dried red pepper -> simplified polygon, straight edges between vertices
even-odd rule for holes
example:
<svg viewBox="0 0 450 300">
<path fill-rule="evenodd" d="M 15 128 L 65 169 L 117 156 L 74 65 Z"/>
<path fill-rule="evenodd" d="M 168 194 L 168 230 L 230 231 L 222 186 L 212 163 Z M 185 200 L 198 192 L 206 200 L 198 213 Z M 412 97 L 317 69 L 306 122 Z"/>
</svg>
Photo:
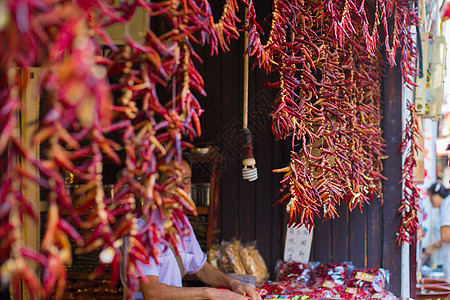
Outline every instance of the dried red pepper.
<svg viewBox="0 0 450 300">
<path fill-rule="evenodd" d="M 5 170 L 0 190 L 1 197 L 0 232 L 5 244 L 0 255 L 2 278 L 11 279 L 16 294 L 20 293 L 19 284 L 23 278 L 32 295 L 47 297 L 56 291 L 56 298 L 62 298 L 66 277 L 64 264 L 70 262 L 72 250 L 68 241 L 69 236 L 78 243 L 77 254 L 100 249 L 100 264 L 91 276 L 101 274 L 108 264 L 112 267 L 112 285 L 117 279 L 123 241 L 127 236 L 127 282 L 131 291 L 138 289 L 138 261 L 148 262 L 150 257 L 158 258 L 156 243 L 176 244 L 190 227 L 182 209 L 195 210 L 193 202 L 182 189 L 178 168 L 166 170 L 173 173 L 170 184 L 157 184 L 157 173 L 170 161 L 180 162 L 183 149 L 191 147 L 188 141 L 201 134 L 200 117 L 203 112 L 196 97 L 205 94 L 203 80 L 194 64 L 193 59 L 201 60 L 193 48 L 193 43 L 209 43 L 212 55 L 220 50 L 228 50 L 228 43 L 239 36 L 237 27 L 237 0 L 227 0 L 221 20 L 215 25 L 208 1 L 169 1 L 154 3 L 139 0 L 122 2 L 118 7 L 111 7 L 107 1 L 6 1 L 4 11 L 7 21 L 0 30 L 0 36 L 3 40 L 0 77 L 3 84 L 0 92 L 1 114 L 0 161 Z M 14 130 L 18 126 L 17 114 L 22 111 L 19 95 L 25 85 L 18 85 L 16 69 L 21 66 L 26 73 L 28 66 L 40 66 L 43 72 L 38 87 L 48 100 L 48 106 L 30 144 L 22 143 Z M 36 218 L 36 213 L 21 192 L 25 184 L 22 178 L 28 178 L 48 192 L 49 207 L 46 228 L 40 249 L 35 252 L 27 250 L 19 238 L 24 214 Z M 148 29 L 143 43 L 135 41 L 125 29 L 124 35 L 125 46 L 116 46 L 105 30 L 106 26 L 117 23 L 128 24 L 135 13 L 141 7 L 151 19 L 160 18 L 166 20 L 170 29 L 160 36 Z M 105 195 L 103 174 L 106 159 L 125 165 L 111 194 Z M 27 259 L 37 260 L 43 268 L 42 281 L 27 265 Z M 163 206 L 171 208 L 165 216 L 169 222 L 164 228 L 156 225 L 156 219 L 161 217 Z M 17 163 L 19 157 L 38 169 L 39 175 L 34 174 Z M 111 54 L 107 57 L 100 56 L 99 40 L 110 47 Z M 37 158 L 30 149 L 43 144 L 48 151 Z M 68 172 L 79 187 L 69 188 L 63 175 Z M 159 91 L 161 87 L 171 91 L 168 101 L 163 102 Z M 161 193 L 175 187 L 174 199 L 166 199 Z M 136 221 L 140 217 L 146 218 L 146 225 L 138 231 Z M 108 83 L 110 78 L 116 78 L 118 82 Z M 195 33 L 199 33 L 202 40 L 197 40 Z M 143 200 L 144 205 L 138 206 L 139 199 Z"/>
<path fill-rule="evenodd" d="M 281 185 L 282 198 L 276 203 L 286 203 L 291 225 L 305 225 L 309 227 L 314 226 L 314 215 L 321 214 L 325 218 L 338 216 L 335 208 L 345 201 L 350 210 L 368 204 L 376 195 L 382 198 L 381 189 L 383 150 L 385 146 L 380 126 L 380 88 L 383 62 L 380 50 L 379 26 L 383 25 L 388 61 L 392 67 L 396 63 L 393 59 L 398 49 L 402 51 L 401 68 L 406 82 L 410 83 L 409 76 L 415 75 L 414 62 L 416 50 L 409 29 L 417 20 L 416 12 L 411 9 L 413 3 L 409 1 L 397 2 L 378 0 L 374 12 L 367 8 L 364 1 L 329 1 L 310 2 L 277 0 L 273 5 L 271 33 L 265 46 L 261 42 L 252 1 L 248 1 L 247 29 L 250 39 L 249 47 L 246 51 L 255 58 L 255 64 L 270 72 L 277 72 L 280 80 L 266 85 L 279 89 L 272 115 L 272 131 L 278 139 L 292 139 L 292 152 L 290 166 L 274 172 L 286 172 Z M 388 32 L 387 20 L 394 19 L 393 35 Z M 368 18 L 369 11 L 374 14 L 374 18 Z M 373 24 L 369 24 L 369 19 L 373 19 Z"/>
<path fill-rule="evenodd" d="M 397 232 L 397 241 L 400 245 L 403 241 L 410 244 L 414 241 L 418 229 L 421 227 L 419 223 L 419 214 L 421 210 L 418 202 L 420 197 L 420 193 L 414 179 L 414 167 L 416 167 L 416 162 L 415 157 L 420 149 L 417 143 L 417 139 L 419 138 L 419 126 L 416 111 L 414 104 L 409 101 L 407 103 L 407 108 L 410 114 L 410 118 L 406 120 L 405 128 L 402 133 L 403 137 L 400 147 L 400 151 L 404 156 L 404 161 L 402 171 L 403 195 L 401 205 L 398 210 L 398 212 L 401 216 L 401 223 Z"/>
<path fill-rule="evenodd" d="M 0 31 L 3 40 L 1 78 L 3 85 L 0 101 L 2 106 L 0 153 L 5 172 L 1 187 L 2 231 L 7 243 L 0 262 L 12 279 L 18 293 L 18 279 L 24 278 L 30 290 L 45 296 L 57 288 L 57 297 L 62 295 L 65 275 L 63 264 L 69 259 L 67 235 L 78 240 L 82 251 L 101 249 L 101 264 L 95 274 L 102 271 L 107 263 L 113 265 L 113 276 L 117 276 L 121 235 L 129 237 L 128 265 L 131 271 L 138 260 L 148 261 L 149 255 L 156 257 L 154 243 L 176 242 L 187 224 L 181 208 L 195 209 L 182 190 L 174 169 L 173 184 L 179 187 L 174 200 L 167 201 L 161 194 L 168 186 L 156 183 L 157 170 L 170 160 L 181 161 L 181 150 L 190 146 L 180 138 L 186 136 L 191 139 L 201 133 L 199 118 L 202 111 L 193 91 L 204 96 L 203 81 L 193 63 L 193 58 L 200 60 L 191 43 L 211 43 L 211 53 L 227 49 L 230 40 L 238 37 L 236 13 L 239 9 L 235 0 L 227 0 L 219 24 L 214 24 L 208 1 L 169 1 L 154 3 L 130 0 L 115 9 L 98 0 L 89 2 L 43 1 L 39 4 L 25 1 L 7 1 L 5 11 L 10 20 Z M 360 207 L 381 190 L 381 157 L 384 144 L 379 126 L 379 96 L 381 56 L 376 47 L 378 24 L 384 25 L 389 62 L 392 66 L 397 48 L 402 48 L 401 68 L 406 79 L 414 73 L 413 62 L 415 50 L 407 27 L 417 21 L 413 10 L 408 11 L 412 1 L 378 1 L 371 36 L 366 36 L 369 30 L 364 2 L 340 1 L 311 2 L 275 0 L 273 7 L 273 19 L 268 42 L 263 46 L 258 35 L 263 32 L 256 21 L 256 12 L 251 1 L 245 1 L 248 11 L 246 23 L 250 41 L 247 52 L 255 58 L 255 64 L 270 72 L 279 72 L 280 80 L 269 85 L 280 88 L 273 116 L 273 132 L 279 138 L 292 137 L 293 152 L 290 166 L 279 171 L 287 172 L 282 182 L 287 192 L 279 202 L 289 202 L 290 223 L 313 226 L 313 216 L 322 210 L 324 217 L 334 217 L 340 201 L 347 201 L 350 208 Z M 47 143 L 49 150 L 43 158 L 34 157 L 29 146 L 22 144 L 13 130 L 17 125 L 16 115 L 22 108 L 18 97 L 23 86 L 18 86 L 16 68 L 39 64 L 44 72 L 39 88 L 49 96 L 50 106 L 33 138 L 35 144 Z M 36 216 L 21 192 L 25 176 L 49 191 L 49 218 L 40 256 L 25 251 L 19 237 L 22 215 Z M 120 48 L 113 44 L 104 29 L 106 25 L 129 22 L 138 7 L 142 7 L 151 18 L 165 18 L 171 29 L 159 36 L 149 29 L 144 44 L 136 42 L 125 32 L 126 45 Z M 122 158 L 126 166 L 111 195 L 104 195 L 102 171 L 106 156 L 118 163 Z M 153 224 L 163 205 L 173 206 L 173 214 L 167 217 L 182 225 L 162 231 Z M 44 265 L 43 286 L 29 268 L 22 268 L 25 256 Z M 61 174 L 68 170 L 82 186 L 73 192 L 80 198 L 73 199 Z M 98 57 L 98 43 L 94 36 L 100 37 L 112 50 L 110 58 Z M 40 176 L 36 177 L 16 163 L 16 157 L 22 157 L 38 169 Z M 164 106 L 160 101 L 157 89 L 162 86 L 172 91 L 170 99 Z M 387 17 L 396 19 L 391 46 L 387 26 Z M 136 217 L 147 217 L 147 223 L 141 231 L 136 230 Z M 78 237 L 91 228 L 97 228 L 83 245 Z M 135 273 L 130 271 L 127 283 L 137 289 Z M 120 77 L 118 83 L 109 85 L 106 75 Z M 59 220 L 66 213 L 75 226 Z M 110 90 L 122 95 L 113 103 Z M 145 200 L 142 210 L 136 206 L 137 198 Z M 201 41 L 196 40 L 194 32 L 200 32 Z M 112 140 L 113 135 L 120 136 L 120 141 Z M 123 150 L 125 158 L 118 155 Z M 48 268 L 50 263 L 58 268 Z"/>
</svg>

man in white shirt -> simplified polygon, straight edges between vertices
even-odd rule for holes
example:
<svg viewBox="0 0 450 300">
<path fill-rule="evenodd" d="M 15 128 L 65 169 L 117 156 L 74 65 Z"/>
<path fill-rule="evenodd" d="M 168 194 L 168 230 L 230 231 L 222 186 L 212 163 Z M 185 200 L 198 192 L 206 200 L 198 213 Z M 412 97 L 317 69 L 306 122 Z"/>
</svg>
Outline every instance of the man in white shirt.
<svg viewBox="0 0 450 300">
<path fill-rule="evenodd" d="M 440 183 L 436 182 L 429 187 L 427 191 L 429 195 L 432 206 L 439 209 L 440 219 L 439 221 L 440 225 L 440 240 L 430 245 L 426 248 L 424 252 L 425 256 L 432 255 L 437 249 L 441 248 L 443 267 L 446 279 L 450 280 L 450 194 L 448 190 Z"/>
<path fill-rule="evenodd" d="M 228 276 L 216 268 L 210 265 L 206 260 L 206 256 L 201 249 L 191 227 L 191 233 L 183 237 L 185 245 L 185 249 L 180 245 L 177 246 L 181 256 L 177 258 L 173 250 L 162 245 L 157 245 L 160 251 L 158 258 L 160 264 L 156 264 L 154 260 L 150 258 L 150 263 L 146 265 L 141 263 L 140 266 L 143 271 L 141 275 L 146 276 L 146 280 L 140 279 L 140 293 L 134 293 L 134 299 L 156 299 L 160 300 L 169 299 L 210 299 L 247 300 L 247 296 L 253 300 L 261 300 L 259 293 L 253 288 L 244 284 L 239 281 Z M 191 187 L 191 168 L 188 160 L 184 159 L 181 163 L 181 173 L 184 190 L 189 194 Z M 227 289 L 220 289 L 208 287 L 182 287 L 182 277 L 186 274 L 193 274 L 200 280 L 209 286 L 216 287 L 222 287 Z M 170 175 L 162 173 L 160 181 L 163 182 L 168 179 L 163 177 Z M 144 225 L 145 221 L 141 219 L 137 222 L 140 227 Z M 168 167 L 174 167 L 173 161 Z"/>
</svg>

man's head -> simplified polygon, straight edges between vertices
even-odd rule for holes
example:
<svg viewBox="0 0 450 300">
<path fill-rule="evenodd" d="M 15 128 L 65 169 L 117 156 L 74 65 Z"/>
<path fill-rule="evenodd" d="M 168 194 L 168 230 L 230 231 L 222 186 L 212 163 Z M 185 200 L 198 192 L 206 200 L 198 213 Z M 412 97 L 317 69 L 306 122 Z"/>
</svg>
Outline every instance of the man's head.
<svg viewBox="0 0 450 300">
<path fill-rule="evenodd" d="M 188 194 L 190 194 L 191 190 L 191 175 L 192 177 L 191 165 L 189 159 L 186 155 L 183 155 L 182 161 L 181 162 L 178 166 L 181 168 L 180 171 L 181 182 L 183 186 L 183 190 Z M 172 172 L 161 172 L 160 177 L 158 181 L 161 185 L 162 184 L 169 179 L 174 175 Z M 176 162 L 172 161 L 166 166 L 173 170 L 177 169 L 176 168 Z"/>
<path fill-rule="evenodd" d="M 433 207 L 438 208 L 441 206 L 443 201 L 446 196 L 447 198 L 447 190 L 441 183 L 437 182 L 436 182 L 429 187 L 427 191 L 429 195 L 430 201 Z"/>
</svg>

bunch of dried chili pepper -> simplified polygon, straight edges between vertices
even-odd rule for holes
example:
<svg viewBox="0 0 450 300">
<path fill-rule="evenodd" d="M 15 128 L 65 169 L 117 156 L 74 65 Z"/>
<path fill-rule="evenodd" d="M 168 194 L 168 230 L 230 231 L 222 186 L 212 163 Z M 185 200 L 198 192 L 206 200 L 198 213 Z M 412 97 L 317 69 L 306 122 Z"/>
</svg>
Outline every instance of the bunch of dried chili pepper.
<svg viewBox="0 0 450 300">
<path fill-rule="evenodd" d="M 419 138 L 419 127 L 416 110 L 414 104 L 409 101 L 407 103 L 407 108 L 410 113 L 410 118 L 406 120 L 405 127 L 402 133 L 403 137 L 400 147 L 400 150 L 404 157 L 404 161 L 402 170 L 403 198 L 400 206 L 398 210 L 398 214 L 401 215 L 401 222 L 398 230 L 397 231 L 397 242 L 400 244 L 404 242 L 411 244 L 414 240 L 417 231 L 420 226 L 418 217 L 421 210 L 418 201 L 420 197 L 420 193 L 414 179 L 414 167 L 416 167 L 416 162 L 415 157 L 420 149 L 417 143 L 417 139 Z"/>
<path fill-rule="evenodd" d="M 380 115 L 381 54 L 379 49 L 369 52 L 365 44 L 363 23 L 357 21 L 363 17 L 362 10 L 357 8 L 351 1 L 328 1 L 322 2 L 274 1 L 271 35 L 267 44 L 263 46 L 257 33 L 258 26 L 253 12 L 248 15 L 250 40 L 248 52 L 255 56 L 256 64 L 279 74 L 279 81 L 266 85 L 280 90 L 274 104 L 272 130 L 276 137 L 281 139 L 292 138 L 292 153 L 290 166 L 275 172 L 286 172 L 281 189 L 286 191 L 279 202 L 288 202 L 287 210 L 290 214 L 290 224 L 313 226 L 314 216 L 322 211 L 323 217 L 336 217 L 336 207 L 342 202 L 348 202 L 349 208 L 361 207 L 371 200 L 371 196 L 381 192 L 381 164 L 384 142 L 381 136 Z M 251 1 L 249 11 L 254 12 Z"/>
<path fill-rule="evenodd" d="M 101 125 L 110 122 L 111 114 L 105 113 L 111 104 L 111 97 L 107 87 L 106 70 L 95 63 L 95 41 L 87 36 L 86 12 L 75 4 L 65 2 L 55 8 L 48 2 L 41 3 L 18 1 L 10 1 L 4 5 L 8 20 L 0 34 L 8 43 L 2 44 L 3 61 L 1 75 L 6 84 L 2 86 L 2 107 L 11 106 L 10 116 L 17 116 L 26 109 L 18 103 L 27 82 L 19 84 L 15 79 L 19 66 L 26 74 L 28 66 L 40 65 L 42 76 L 38 83 L 39 92 L 47 94 L 49 106 L 43 113 L 38 130 L 34 132 L 30 142 L 22 140 L 16 128 L 20 126 L 17 119 L 11 118 L 11 123 L 1 125 L 4 144 L 1 163 L 5 166 L 4 179 L 1 185 L 1 205 L 7 208 L 1 218 L 2 226 L 13 229 L 4 233 L 5 246 L 2 250 L 2 278 L 12 281 L 15 297 L 19 298 L 21 280 L 23 279 L 32 296 L 48 297 L 56 287 L 56 298 L 62 296 L 66 278 L 64 265 L 71 262 L 71 249 L 69 237 L 76 241 L 79 246 L 83 246 L 82 235 L 62 215 L 66 215 L 80 226 L 82 221 L 75 210 L 63 176 L 63 170 L 83 175 L 83 179 L 90 182 L 89 189 L 101 189 L 99 175 L 101 168 L 101 147 L 111 148 L 112 143 L 101 135 Z M 37 216 L 38 211 L 29 203 L 36 203 L 37 199 L 26 199 L 24 191 L 29 184 L 25 179 L 35 183 L 48 192 L 48 215 L 40 249 L 31 249 L 24 244 L 21 238 L 25 215 Z M 42 281 L 29 264 L 29 259 L 37 261 L 42 270 Z M 95 155 L 83 165 L 77 166 L 73 163 L 79 156 Z M 32 150 L 45 142 L 45 151 L 39 158 Z M 89 135 L 92 142 L 84 147 L 81 142 Z M 37 169 L 37 173 L 28 167 L 32 166 Z M 95 196 L 98 201 L 102 201 L 101 196 Z"/>
<path fill-rule="evenodd" d="M 377 0 L 375 10 L 367 6 L 364 1 L 289 1 L 277 0 L 273 2 L 272 23 L 267 43 L 263 45 L 258 30 L 259 26 L 255 18 L 256 14 L 252 1 L 248 1 L 247 29 L 250 40 L 247 52 L 254 57 L 256 65 L 264 68 L 267 72 L 277 72 L 279 80 L 266 85 L 279 89 L 272 115 L 272 131 L 278 139 L 290 138 L 292 142 L 291 164 L 274 172 L 285 172 L 280 192 L 285 192 L 277 203 L 286 203 L 291 225 L 305 225 L 309 227 L 314 226 L 314 215 L 334 218 L 337 214 L 335 208 L 345 201 L 350 210 L 364 205 L 377 196 L 381 197 L 382 164 L 384 144 L 380 124 L 380 104 L 381 78 L 383 63 L 381 52 L 381 32 L 385 37 L 385 46 L 390 66 L 396 64 L 393 59 L 399 48 L 401 52 L 401 69 L 405 77 L 414 75 L 415 46 L 409 28 L 417 20 L 415 10 L 407 10 L 414 4 L 410 1 Z M 390 34 L 387 21 L 394 19 L 393 34 Z M 369 19 L 374 21 L 369 25 Z"/>
<path fill-rule="evenodd" d="M 179 167 L 169 168 L 165 166 L 171 161 L 180 162 L 183 150 L 192 146 L 188 142 L 202 133 L 199 118 L 203 111 L 196 97 L 204 95 L 203 80 L 193 63 L 193 59 L 201 60 L 193 49 L 193 43 L 210 43 L 211 53 L 217 53 L 218 49 L 227 50 L 229 42 L 239 36 L 236 28 L 238 7 L 235 0 L 227 1 L 221 19 L 215 25 L 208 1 L 169 1 L 152 3 L 137 1 L 122 1 L 120 6 L 113 7 L 106 1 L 43 1 L 39 3 L 26 1 L 7 1 L 2 12 L 5 21 L 0 29 L 0 36 L 6 42 L 2 44 L 2 66 L 0 70 L 2 110 L 0 152 L 4 172 L 0 189 L 0 213 L 1 235 L 5 243 L 0 254 L 2 279 L 12 282 L 16 296 L 20 294 L 19 283 L 23 279 L 31 294 L 47 297 L 56 290 L 56 298 L 62 298 L 66 277 L 65 264 L 70 263 L 72 250 L 68 238 L 77 241 L 76 254 L 99 250 L 99 266 L 91 276 L 101 274 L 108 265 L 112 266 L 112 284 L 118 279 L 120 260 L 125 259 L 128 270 L 127 282 L 130 293 L 140 287 L 136 276 L 140 271 L 137 261 L 147 262 L 158 255 L 156 243 L 176 245 L 189 228 L 183 208 L 195 211 L 195 205 L 182 188 Z M 40 66 L 42 75 L 38 85 L 40 93 L 46 95 L 46 109 L 41 112 L 42 118 L 30 144 L 22 142 L 16 130 L 19 126 L 17 116 L 25 108 L 20 105 L 20 94 L 26 86 L 17 82 L 17 68 L 21 67 L 27 73 L 27 66 Z M 28 249 L 20 239 L 25 214 L 38 220 L 37 211 L 24 196 L 25 178 L 39 185 L 48 195 L 47 221 L 40 249 Z M 130 21 L 137 9 L 142 9 L 153 19 L 159 18 L 168 25 L 168 30 L 161 34 L 148 30 L 142 43 L 134 40 L 127 30 Z M 124 167 L 111 193 L 105 194 L 103 172 L 107 160 Z M 124 24 L 124 46 L 115 45 L 104 28 L 115 23 Z M 42 269 L 42 278 L 28 266 L 28 259 L 38 262 Z M 158 171 L 170 172 L 173 176 L 165 183 L 157 182 Z M 64 177 L 65 172 L 71 174 L 78 187 L 69 187 Z M 18 163 L 19 158 L 38 170 L 36 175 Z M 101 56 L 101 43 L 109 47 L 110 56 Z M 37 157 L 32 150 L 36 146 L 46 150 Z M 145 219 L 145 225 L 138 229 L 137 218 Z M 163 226 L 159 226 L 157 220 L 163 218 L 167 221 Z M 164 197 L 170 189 L 172 198 Z"/>
</svg>

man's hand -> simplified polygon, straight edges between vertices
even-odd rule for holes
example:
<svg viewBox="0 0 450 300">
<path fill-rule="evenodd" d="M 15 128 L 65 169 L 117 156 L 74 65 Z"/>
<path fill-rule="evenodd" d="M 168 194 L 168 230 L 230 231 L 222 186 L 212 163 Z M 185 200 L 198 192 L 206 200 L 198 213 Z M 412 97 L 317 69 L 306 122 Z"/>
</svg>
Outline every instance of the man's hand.
<svg viewBox="0 0 450 300">
<path fill-rule="evenodd" d="M 252 300 L 260 300 L 262 299 L 258 292 L 256 290 L 249 286 L 241 283 L 238 281 L 234 283 L 233 283 L 231 287 L 232 290 L 236 293 L 241 295 L 245 295 L 249 296 Z"/>
<path fill-rule="evenodd" d="M 250 286 L 242 284 L 240 281 L 230 277 L 208 263 L 205 263 L 204 267 L 199 271 L 195 275 L 203 282 L 211 286 L 226 287 L 234 292 L 227 290 L 212 289 L 216 291 L 211 291 L 214 295 L 214 296 L 223 294 L 219 292 L 223 292 L 226 291 L 228 296 L 235 295 L 233 296 L 239 298 L 216 298 L 219 299 L 246 299 L 248 298 L 243 296 L 249 296 L 253 300 L 262 300 L 262 299 L 258 292 Z"/>
<path fill-rule="evenodd" d="M 236 292 L 226 289 L 208 288 L 208 294 L 206 299 L 219 300 L 246 300 L 249 299 L 241 294 L 237 294 Z"/>
<path fill-rule="evenodd" d="M 439 241 L 431 244 L 425 249 L 424 253 L 427 255 L 432 255 L 436 250 L 440 248 L 442 244 L 441 241 Z"/>
</svg>

